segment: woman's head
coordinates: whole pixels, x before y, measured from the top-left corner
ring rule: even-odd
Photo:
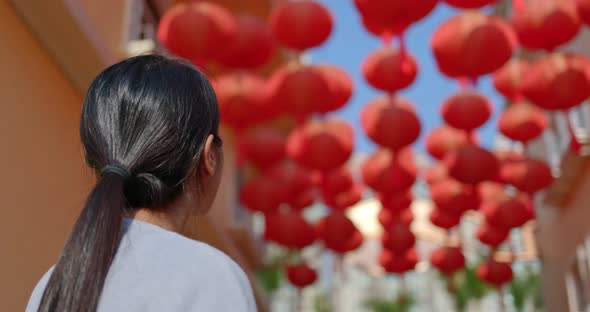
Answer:
[[[42,298],[38,311],[95,311],[105,279],[120,242],[122,218],[140,208],[165,210],[182,196],[183,206],[190,206],[193,211],[203,211],[208,209],[214,199],[219,183],[223,159],[218,132],[219,116],[215,94],[206,78],[190,64],[156,55],[147,55],[130,58],[114,65],[99,74],[90,87],[85,98],[81,121],[81,136],[88,164],[97,171],[99,178],[86,203],[55,266]]]
[[[207,79],[190,64],[156,55],[147,55],[130,58],[108,68],[97,77],[90,87],[85,98],[81,121],[81,135],[88,164],[99,172],[107,165],[118,165],[128,170],[131,176],[125,184],[125,196],[131,209],[136,208],[160,209],[166,206],[185,190],[192,191],[198,186],[201,196],[213,198],[217,190],[222,163],[221,141],[218,135],[219,116],[216,97]]]

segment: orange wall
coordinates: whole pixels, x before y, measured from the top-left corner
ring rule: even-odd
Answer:
[[[2,212],[0,219],[0,292],[2,300],[0,304],[2,311],[22,311],[32,288],[40,276],[55,260],[76,215],[83,202],[92,179],[82,160],[78,134],[78,125],[81,97],[55,65],[15,12],[13,8],[4,1],[0,1],[0,69],[0,140],[1,144],[0,163],[0,193]]]

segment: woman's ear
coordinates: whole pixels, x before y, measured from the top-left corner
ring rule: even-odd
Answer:
[[[210,134],[207,138],[204,148],[202,157],[202,161],[203,171],[206,175],[211,176],[215,175],[219,165],[218,161],[218,157],[215,144],[214,143],[214,135]]]

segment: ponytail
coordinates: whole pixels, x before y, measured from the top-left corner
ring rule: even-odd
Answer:
[[[117,167],[117,170],[104,170],[102,176],[90,194],[84,207],[55,266],[44,292],[38,311],[43,312],[76,312],[80,311],[89,312],[96,311],[100,295],[110,266],[118,247],[120,241],[122,220],[128,206],[124,193],[125,183],[128,177],[120,171],[122,167]]]

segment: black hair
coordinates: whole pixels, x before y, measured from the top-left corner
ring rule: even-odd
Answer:
[[[97,76],[89,88],[84,100],[80,127],[81,139],[88,165],[96,171],[98,178],[54,268],[43,295],[38,311],[65,311],[69,312],[96,311],[106,276],[117,250],[121,235],[122,219],[136,208],[160,209],[175,200],[182,192],[187,178],[200,174],[200,159],[207,137],[213,134],[217,145],[221,143],[218,135],[219,117],[217,102],[213,89],[205,76],[189,63],[157,55],[144,55],[127,59],[109,67]],[[103,170],[106,166],[120,168],[129,174],[122,174],[116,170]]]

